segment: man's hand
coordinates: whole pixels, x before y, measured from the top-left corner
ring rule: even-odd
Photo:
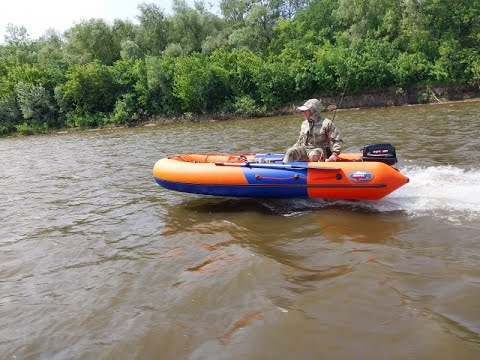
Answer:
[[[332,153],[332,154],[329,158],[324,161],[329,162],[335,162],[339,160],[339,158],[337,154],[336,153]]]

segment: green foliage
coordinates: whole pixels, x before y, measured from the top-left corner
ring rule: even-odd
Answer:
[[[51,127],[57,127],[61,125],[62,118],[58,112],[58,108],[55,100],[53,96],[53,87],[55,82],[63,78],[60,70],[55,64],[27,63],[21,63],[14,59],[0,59],[0,95],[0,126],[2,126],[2,132],[13,130],[16,125],[26,122],[32,125],[44,123]]]
[[[257,74],[258,94],[260,103],[266,108],[275,108],[283,105],[292,100],[295,93],[295,80],[292,72],[287,64],[276,62],[269,62],[263,64],[260,71]]]
[[[174,81],[175,59],[170,57],[161,58],[155,57],[147,57],[145,61],[146,83],[146,89],[148,96],[147,100],[151,110],[149,115],[160,114],[171,116],[170,115],[178,115],[181,111],[178,105],[178,101],[174,94]]]
[[[472,59],[467,70],[467,77],[471,79],[469,83],[477,85],[480,89],[480,57],[478,56],[474,59]]]
[[[8,24],[6,28],[6,32],[4,38],[6,44],[2,50],[4,54],[3,57],[16,62],[21,63],[31,63],[35,61],[34,45],[28,34],[27,29],[23,26],[15,26],[12,24]]]
[[[253,116],[259,111],[258,107],[257,107],[254,99],[253,99],[248,96],[241,96],[236,98],[235,97],[234,107],[235,113],[241,115],[249,116]]]
[[[217,33],[220,26],[220,19],[215,15],[205,10],[205,5],[201,2],[195,2],[195,8],[188,7],[186,0],[173,0],[173,11],[174,13],[171,19],[172,31],[171,42],[180,44],[185,53],[200,52],[202,51],[202,44],[209,35]]]
[[[430,96],[428,92],[422,92],[418,94],[417,99],[418,103],[423,104],[427,103],[429,99]]]
[[[221,17],[210,11],[203,1],[196,1],[192,6],[183,0],[175,0],[172,15],[165,14],[156,4],[146,3],[139,5],[138,23],[117,19],[111,25],[100,19],[85,20],[71,28],[62,35],[52,30],[37,40],[31,39],[26,28],[9,24],[6,29],[5,43],[0,46],[0,135],[15,132],[29,133],[60,126],[86,127],[126,124],[153,116],[175,116],[182,114],[234,113],[251,116],[313,96],[337,95],[341,92],[356,93],[387,87],[400,88],[436,84],[480,84],[480,2],[476,0],[226,0],[220,1]],[[418,100],[424,102],[430,99],[426,91]]]
[[[379,88],[395,85],[392,64],[398,53],[391,43],[371,40],[355,42],[349,49],[344,49],[343,62],[342,66],[348,74],[349,82],[349,90],[353,92],[358,92]]]
[[[449,83],[468,83],[472,81],[472,65],[477,63],[480,56],[480,49],[470,49],[462,47],[460,41],[454,40],[443,40],[439,47],[439,53],[440,55],[436,60],[433,67],[435,72],[431,72],[437,80]]]
[[[215,51],[209,58],[211,62],[215,63],[218,67],[223,69],[227,78],[227,83],[229,91],[233,96],[240,96],[247,95],[256,100],[260,100],[260,96],[258,92],[258,75],[263,65],[263,59],[250,50],[245,48],[240,49],[232,52],[222,49]]]
[[[216,35],[210,35],[206,37],[202,44],[202,53],[206,54],[210,54],[214,52],[215,50],[220,49],[226,47],[228,42],[226,37],[224,33],[220,33]]]
[[[248,14],[248,10],[251,4],[250,0],[220,0],[220,8],[224,18],[231,24],[237,24],[242,22],[247,14]]]
[[[315,87],[319,93],[326,93],[334,91],[340,91],[345,83],[339,83],[342,78],[346,76],[345,63],[348,59],[349,54],[348,50],[341,47],[335,47],[329,43],[325,43],[323,46],[319,47],[313,55],[313,61],[312,66],[314,77],[313,79]]]
[[[27,30],[24,26],[16,26],[13,24],[9,23],[6,27],[6,31],[4,37],[4,41],[8,44],[14,46],[19,46],[24,45],[30,43],[30,39]]]
[[[147,78],[145,62],[139,59],[137,60],[121,60],[116,62],[110,69],[113,82],[118,93],[115,105],[114,112],[126,113],[131,120],[137,120],[142,116],[147,116],[153,114],[150,104],[149,98]]]
[[[238,8],[230,7],[230,9],[240,13],[243,11],[242,19],[238,23],[243,25],[235,28],[229,37],[228,41],[231,46],[237,48],[246,47],[258,54],[263,54],[274,40],[275,32],[274,33],[275,24],[282,19],[282,6],[286,2],[274,0],[239,2]],[[226,5],[224,8],[227,9]]]
[[[31,125],[38,126],[40,125],[50,127],[58,127],[59,123],[57,122],[58,116],[58,112],[53,95],[48,92],[42,85],[33,85],[29,86],[21,82],[17,86],[17,100],[23,117],[26,121],[26,124]]]
[[[179,57],[183,55],[187,55],[187,51],[183,48],[181,44],[177,43],[170,43],[165,49],[163,52],[163,55],[167,57]]]
[[[39,133],[44,133],[48,131],[48,126],[46,123],[40,124],[30,124],[25,122],[25,123],[20,124],[15,126],[16,132],[22,135],[33,135]]]
[[[394,38],[399,25],[398,21],[400,18],[398,0],[338,0],[339,6],[334,12],[334,16],[337,20],[347,31],[353,38],[364,39],[367,37],[377,39],[385,38],[390,39]]]
[[[62,103],[67,104],[67,111],[75,110],[78,113],[83,114],[108,113],[112,111],[115,104],[119,89],[113,78],[111,68],[97,61],[83,65],[76,65],[72,66],[66,76],[66,82],[61,87],[61,93],[63,94]]]
[[[40,64],[21,63],[14,60],[4,60],[0,59],[0,73],[2,80],[0,83],[0,99],[5,99],[16,93],[18,83],[22,82],[31,85],[37,85],[42,84],[47,88],[51,90],[56,77],[52,68],[49,68]]]
[[[0,135],[5,135],[10,133],[15,130],[15,125],[21,121],[21,113],[19,107],[18,109],[18,104],[15,98],[11,96],[4,100],[0,100]]]
[[[132,107],[127,103],[128,101],[121,99],[116,102],[114,109],[109,118],[107,123],[118,124],[125,124],[134,120],[138,120],[138,114],[134,113]]]
[[[182,112],[207,113],[220,109],[221,105],[228,95],[227,76],[227,72],[221,67],[211,63],[205,55],[197,55],[193,56],[176,58],[175,64],[174,83],[173,92],[179,101]]]
[[[125,40],[120,43],[121,48],[120,53],[121,59],[126,60],[135,60],[141,58],[141,52],[140,48],[136,42],[129,40]]]
[[[103,64],[110,65],[120,58],[121,43],[115,36],[110,26],[104,20],[98,19],[90,19],[77,24],[66,32],[67,43],[66,48],[66,55],[72,62],[84,64],[93,61],[98,61]]]
[[[411,54],[407,53],[401,53],[393,62],[393,73],[395,77],[395,83],[401,87],[411,86],[428,79],[428,76],[431,70],[431,65],[422,53],[415,53]]]
[[[301,39],[303,35],[307,36],[306,41],[317,43],[324,41],[323,39],[332,41],[334,38],[334,34],[335,30],[339,31],[343,31],[345,27],[339,27],[339,23],[335,15],[340,4],[338,0],[315,0],[308,3],[308,7],[304,8],[297,12],[293,26],[295,30],[294,36],[292,36],[292,40]],[[315,36],[321,32],[322,36]]]
[[[1,124],[0,127],[0,136],[10,135],[9,134],[14,130],[12,129],[7,126],[3,124]]]
[[[52,29],[46,32],[38,41],[34,43],[34,53],[38,62],[38,63],[55,68],[60,68],[62,74],[65,70],[65,64],[63,50],[62,50],[65,45],[65,41],[61,35]]]
[[[138,30],[138,45],[145,55],[160,55],[161,53],[166,47],[168,43],[168,35],[170,26],[170,22],[161,9],[157,5],[150,3],[143,3],[139,5],[140,15],[137,17],[140,22],[140,27]]]

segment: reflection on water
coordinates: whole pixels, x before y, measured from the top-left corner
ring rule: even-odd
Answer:
[[[330,359],[480,358],[480,312],[479,221],[480,213],[479,150],[480,128],[478,103],[338,112],[335,118],[348,147],[356,149],[369,142],[390,141],[397,147],[401,168],[412,181],[379,202],[326,201],[306,199],[227,199],[169,192],[155,185],[150,172],[157,159],[174,153],[207,151],[238,152],[279,152],[295,141],[301,119],[297,116],[265,119],[171,125],[154,128],[123,129],[0,140],[0,198],[4,201],[0,211],[0,318],[0,353],[4,359],[64,359],[69,358],[104,359],[270,359]]]
[[[378,210],[357,202],[339,201],[328,201],[312,199],[254,199],[216,198],[202,197],[183,201],[181,205],[170,210],[166,219],[172,218],[164,233],[166,235],[177,232],[207,232],[214,233],[219,231],[219,227],[232,232],[235,238],[239,237],[246,232],[250,222],[255,225],[255,232],[261,232],[265,228],[265,235],[268,236],[270,224],[277,222],[279,217],[289,217],[288,221],[284,219],[285,227],[277,225],[274,232],[269,232],[276,237],[281,233],[284,237],[298,236],[300,228],[306,234],[317,234],[329,241],[350,241],[362,243],[382,243],[388,241],[396,233],[405,227],[404,221],[407,216],[404,212],[395,210],[384,215]],[[188,220],[175,223],[175,219],[188,219],[197,218],[190,228]],[[199,226],[198,220],[203,218],[209,223]],[[305,219],[309,220],[309,225],[305,227]]]

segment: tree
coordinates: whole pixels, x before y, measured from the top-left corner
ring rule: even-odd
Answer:
[[[32,47],[33,43],[28,34],[27,29],[23,26],[15,26],[12,24],[8,24],[5,32],[4,39],[6,44],[3,49],[4,56],[19,62],[22,63],[32,63],[36,59],[32,55],[33,48]]]
[[[219,6],[221,10],[223,16],[226,21],[231,25],[237,25],[242,24],[252,5],[252,0],[221,0]]]
[[[97,60],[106,65],[110,65],[120,58],[120,53],[121,47],[119,39],[115,37],[110,26],[103,19],[92,19],[85,20],[66,31],[65,35],[67,40],[65,49],[68,57],[75,63],[86,63]]]
[[[205,42],[208,36],[215,36],[220,33],[223,27],[222,21],[215,15],[207,11],[203,2],[195,2],[193,8],[188,6],[185,0],[174,0],[173,5],[173,15],[171,19],[172,25],[172,31],[171,42],[180,44],[184,48],[184,53],[201,52],[203,43]]]
[[[0,59],[0,96],[0,103],[1,113],[0,127],[4,126],[2,132],[6,129],[10,131],[17,125],[26,121],[30,124],[36,126],[45,123],[49,126],[58,126],[60,119],[57,115],[57,110],[53,97],[53,88],[57,79],[55,70],[47,65],[39,64],[20,63],[16,60],[8,59]]]
[[[37,51],[37,61],[44,64],[51,63],[62,63],[64,56],[64,52],[65,40],[62,35],[53,29],[49,29],[35,42],[35,47]]]
[[[56,127],[62,123],[58,120],[58,109],[55,104],[55,101],[52,94],[51,94],[41,85],[27,85],[21,81],[17,86],[17,96],[19,107],[22,113],[23,119],[25,119],[29,125],[36,127],[41,127],[44,123],[49,127]]]
[[[170,22],[161,9],[157,5],[150,3],[144,3],[138,6],[140,13],[137,17],[140,23],[140,27],[138,37],[138,44],[145,55],[160,55],[161,53],[166,47],[168,43],[168,38],[170,30]]]
[[[206,113],[220,110],[222,104],[228,97],[229,93],[227,83],[227,72],[222,67],[211,61],[205,55],[195,55],[191,56],[184,56],[177,58],[175,62],[174,85],[174,94],[179,100],[181,104],[183,112],[200,113]]]
[[[287,6],[288,11],[285,10],[288,2],[281,0],[252,0],[248,2],[239,1],[235,7],[235,2],[231,1],[222,2],[221,6],[224,12],[233,19],[235,28],[229,38],[229,43],[233,48],[247,47],[257,53],[262,54],[266,53],[275,36],[274,28],[278,21],[285,17],[292,17],[292,8]],[[293,5],[293,2],[288,3]]]
[[[6,26],[6,31],[4,37],[4,41],[9,45],[16,46],[25,45],[31,43],[31,40],[28,34],[27,29],[23,26],[16,26],[10,23]]]
[[[348,32],[352,36],[358,38],[363,38],[367,37],[374,38],[382,38],[386,36],[394,37],[398,27],[397,21],[401,18],[401,8],[398,0],[338,0],[339,5],[337,10],[334,13],[335,18]]]
[[[174,94],[174,85],[175,63],[176,59],[173,57],[158,57],[148,56],[145,61],[148,95],[149,95],[148,101],[152,114],[171,115],[176,115],[182,112],[178,104],[178,100]]]
[[[137,59],[143,57],[142,51],[138,42],[139,27],[131,22],[118,19],[115,19],[112,28],[111,28],[114,40],[116,43],[120,44],[120,57],[123,59],[128,58],[133,59]]]
[[[78,114],[85,115],[90,115],[98,113],[107,114],[113,110],[119,91],[118,85],[116,85],[110,68],[98,61],[96,61],[83,65],[78,64],[70,68],[66,75],[67,80],[60,88],[63,98],[58,100],[70,106],[66,109],[69,112],[74,111]]]
[[[112,78],[118,94],[113,112],[110,117],[110,121],[116,123],[125,123],[154,114],[152,108],[150,101],[147,80],[147,76],[145,62],[140,59],[135,60],[131,59],[118,60],[111,68]]]

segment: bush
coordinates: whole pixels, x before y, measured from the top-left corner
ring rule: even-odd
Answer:
[[[67,82],[61,86],[61,91],[64,95],[62,101],[68,105],[70,109],[80,109],[81,113],[109,113],[113,110],[119,92],[119,88],[115,81],[110,67],[103,65],[96,61],[85,65],[77,65],[71,68],[67,75]]]
[[[173,89],[174,85],[175,59],[170,57],[161,58],[150,56],[145,59],[146,92],[145,100],[149,107],[148,114],[153,115],[178,115],[181,111],[178,105],[178,100],[174,95]]]
[[[104,117],[102,113],[93,114],[83,113],[74,111],[68,113],[66,117],[68,126],[82,128],[82,129],[91,128],[103,125],[105,122]]]
[[[2,125],[0,123],[0,136],[4,136],[9,134],[13,132],[13,128],[8,126]]]
[[[38,133],[43,133],[48,131],[48,126],[46,123],[40,124],[34,124],[34,125],[26,123],[25,123],[20,124],[15,126],[16,130],[19,134],[26,135],[32,135]]]
[[[229,90],[227,84],[227,71],[223,68],[213,63],[206,56],[198,55],[194,56],[177,58],[175,65],[174,82],[174,94],[181,103],[182,112],[203,113],[207,113],[221,109],[223,102],[229,97]]]
[[[397,59],[393,61],[393,71],[395,78],[396,84],[402,87],[410,86],[420,82],[424,80],[428,79],[428,75],[430,70],[430,65],[424,55],[425,54],[419,53],[410,54],[408,53],[401,53]]]
[[[258,109],[256,105],[254,100],[248,96],[242,96],[237,98],[236,97],[234,104],[235,113],[242,115],[248,116],[252,116],[256,114],[258,111]]]
[[[17,86],[17,95],[18,103],[24,119],[35,127],[45,123],[49,126],[56,127],[60,125],[56,119],[58,119],[58,109],[55,105],[55,101],[52,94],[48,93],[46,89],[41,85],[33,85],[29,86],[21,82]]]
[[[1,135],[7,134],[14,131],[15,125],[20,123],[23,120],[21,114],[20,110],[18,109],[18,105],[16,99],[11,96],[4,101],[0,101],[0,126],[2,129],[0,132]]]
[[[124,99],[119,99],[116,103],[113,111],[108,118],[108,122],[114,124],[126,124],[132,121],[140,119],[139,118],[138,114],[134,112],[134,108],[127,105],[127,101]]]
[[[430,97],[428,93],[429,92],[422,92],[417,94],[417,99],[420,104],[424,104],[428,103]]]

